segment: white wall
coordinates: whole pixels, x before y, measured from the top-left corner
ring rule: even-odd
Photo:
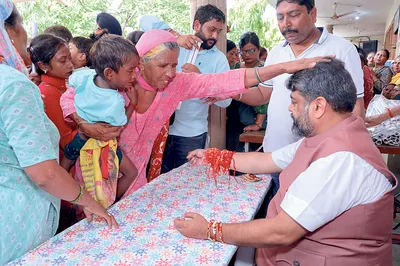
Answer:
[[[400,4],[400,0],[394,0],[392,7],[389,9],[389,13],[387,19],[385,29],[385,33],[393,20],[395,13],[397,10]]]
[[[378,40],[378,49],[379,49],[383,48],[384,44],[384,35],[379,35],[375,36],[369,36],[370,38],[370,40]],[[358,46],[359,44],[359,39],[356,38],[358,37],[346,37],[347,40],[352,41],[352,43]],[[367,40],[366,38],[362,38],[362,40]]]

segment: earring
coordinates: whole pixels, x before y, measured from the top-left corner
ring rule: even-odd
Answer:
[[[11,38],[11,43],[14,44],[14,40],[12,39]]]
[[[46,75],[47,71],[46,68],[45,70],[43,70]]]

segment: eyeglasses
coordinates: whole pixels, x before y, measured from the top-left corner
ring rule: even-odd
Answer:
[[[240,50],[240,54],[243,55],[247,54],[252,55],[254,55],[255,54],[257,50],[255,49],[251,49],[247,50]]]

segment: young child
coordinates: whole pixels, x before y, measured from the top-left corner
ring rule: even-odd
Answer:
[[[119,36],[113,35],[105,35],[94,44],[90,52],[90,58],[93,69],[84,70],[74,73],[69,80],[70,86],[76,89],[76,95],[74,101],[77,113],[83,120],[78,124],[104,122],[114,126],[124,126],[127,122],[127,118],[131,117],[137,103],[137,96],[134,89],[130,90],[132,84],[136,78],[135,69],[139,61],[139,56],[133,44],[129,41]],[[86,189],[104,206],[108,207],[116,200],[121,198],[137,176],[137,169],[125,154],[121,151],[119,147],[115,149],[116,141],[112,140],[107,143],[92,139],[87,140],[83,133],[79,132],[71,143],[67,144],[64,151],[64,158],[60,164],[67,170],[80,155],[81,169]],[[117,180],[115,157],[118,157],[120,164],[120,171],[123,176]],[[129,105],[125,108],[126,104],[124,98],[117,90],[124,89],[130,101]],[[101,167],[101,179],[98,175]],[[85,159],[88,162],[85,167]]]
[[[74,72],[81,70],[87,69],[91,67],[91,63],[89,55],[91,49],[94,43],[94,40],[88,38],[82,37],[78,36],[80,37],[73,37],[69,43],[69,49],[71,53],[71,60],[74,66]]]

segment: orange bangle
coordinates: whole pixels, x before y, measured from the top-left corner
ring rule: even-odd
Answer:
[[[394,116],[393,113],[392,113],[390,108],[384,108],[387,110],[390,117],[391,118],[395,117]]]

